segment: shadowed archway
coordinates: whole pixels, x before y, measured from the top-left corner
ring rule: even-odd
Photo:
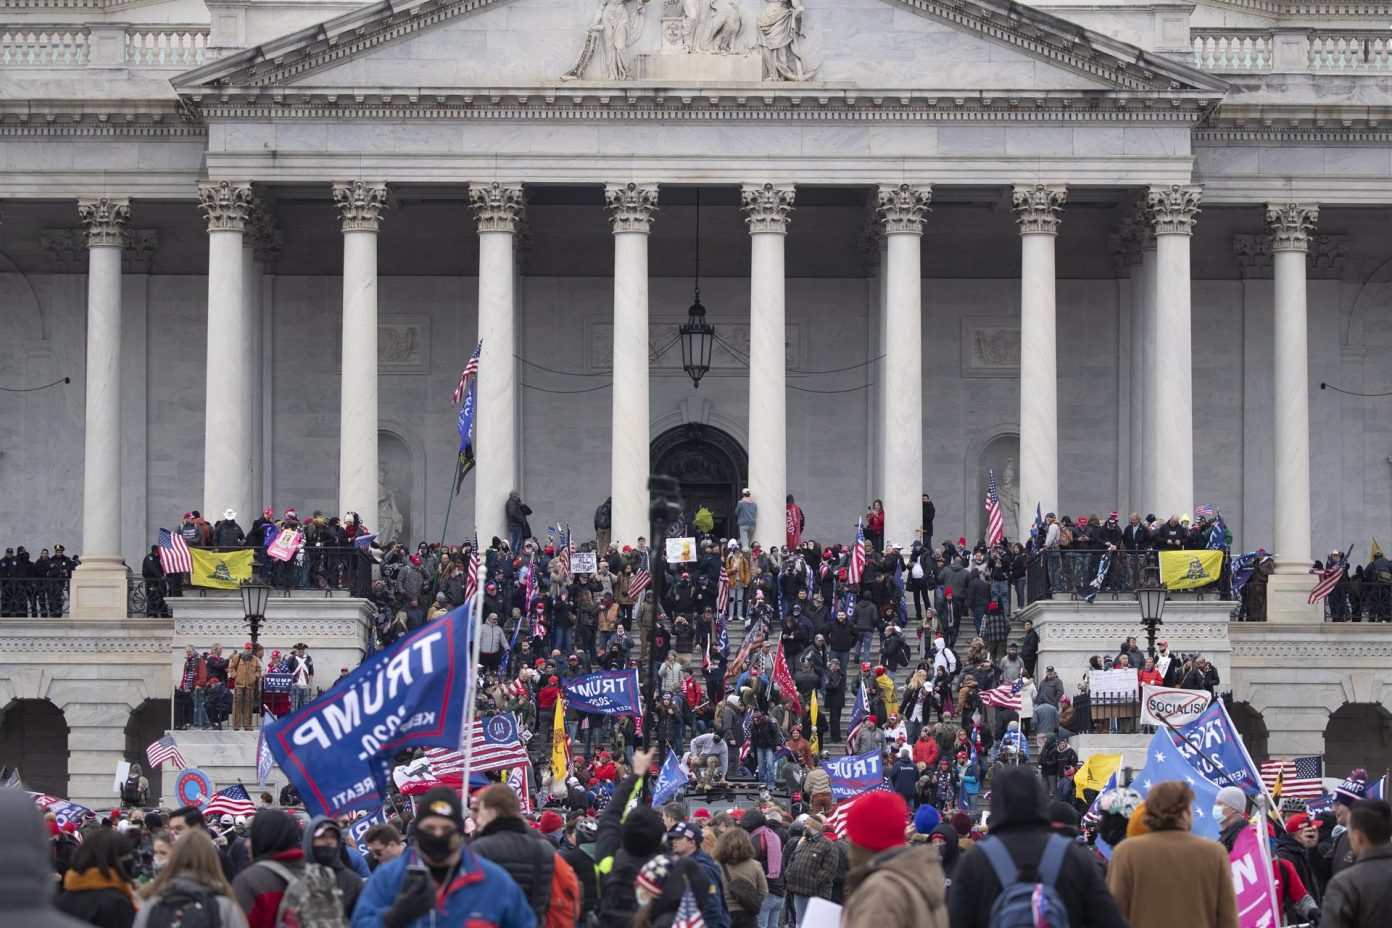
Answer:
[[[709,508],[714,518],[713,535],[727,537],[734,532],[734,508],[740,492],[747,481],[748,459],[745,450],[732,436],[720,429],[699,423],[688,423],[665,431],[653,440],[650,450],[651,473],[670,475],[679,481],[682,491],[682,506],[689,525],[699,507]]]
[[[19,768],[23,784],[28,789],[61,797],[68,796],[69,729],[63,711],[46,699],[21,699],[13,702],[0,713],[0,766]]]
[[[1325,728],[1325,772],[1327,776],[1343,778],[1354,768],[1368,769],[1371,780],[1392,766],[1392,715],[1383,705],[1368,703],[1346,703],[1331,715]]]

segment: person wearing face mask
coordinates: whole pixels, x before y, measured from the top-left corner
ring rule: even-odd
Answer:
[[[348,852],[342,841],[342,828],[336,820],[322,815],[311,820],[309,827],[305,830],[302,842],[305,858],[331,870],[342,897],[344,917],[350,919],[363,887],[363,880],[349,865]]]
[[[351,928],[428,928],[433,925],[489,924],[498,928],[536,928],[536,917],[523,892],[502,868],[476,853],[463,842],[463,811],[457,791],[438,786],[422,796],[415,822],[415,846],[394,859],[379,865],[358,899]]]
[[[58,900],[59,911],[100,928],[130,928],[135,919],[135,906],[131,878],[131,852],[129,838],[111,828],[94,830],[81,844],[63,881],[63,893]]]
[[[139,892],[144,901],[134,923],[134,928],[144,928],[148,925],[177,924],[179,911],[187,912],[190,906],[200,906],[209,911],[216,909],[218,924],[225,928],[247,928],[247,918],[233,898],[233,891],[223,875],[217,851],[206,832],[192,832],[175,846],[170,845],[167,835],[163,836],[163,853],[160,849],[161,837],[156,837],[155,878]]]

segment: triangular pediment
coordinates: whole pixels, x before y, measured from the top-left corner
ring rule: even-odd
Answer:
[[[327,90],[372,95],[533,88],[540,92],[592,91],[596,88],[743,87],[756,94],[760,87],[879,91],[942,94],[990,92],[1219,96],[1226,85],[1194,69],[1160,58],[1047,13],[1004,0],[800,0],[807,12],[794,24],[780,0],[410,0],[378,3],[228,57],[174,79],[175,88],[195,101],[216,88],[259,88],[272,94]],[[684,6],[697,10],[695,22],[684,19]]]

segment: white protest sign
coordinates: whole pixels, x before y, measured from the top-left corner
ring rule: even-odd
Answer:
[[[1122,699],[1135,699],[1138,694],[1138,678],[1136,668],[1116,669],[1108,671],[1092,671],[1089,675],[1089,691],[1093,699],[1103,698]]]
[[[597,552],[577,552],[570,555],[570,570],[572,574],[593,573],[597,572]]]
[[[1142,723],[1159,727],[1162,723],[1178,729],[1197,719],[1209,707],[1211,696],[1206,690],[1174,689],[1146,683],[1142,689]]]
[[[123,785],[130,776],[131,762],[120,761],[116,764],[113,788],[115,795],[119,796]]]
[[[697,561],[695,537],[680,537],[678,538],[666,538],[665,543],[666,562],[671,563],[689,563]]]

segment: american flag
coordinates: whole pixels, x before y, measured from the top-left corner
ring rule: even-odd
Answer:
[[[192,572],[191,557],[187,544],[179,533],[160,528],[157,543],[161,565],[166,574]]]
[[[181,770],[188,766],[178,747],[176,742],[172,735],[166,734],[149,745],[146,750],[147,759],[152,766],[157,768],[167,761],[172,761],[175,767]]]
[[[530,764],[529,757],[518,733],[515,716],[507,713],[474,721],[472,732],[472,772],[485,772]],[[436,779],[441,779],[448,774],[461,775],[464,763],[464,755],[462,751],[434,748],[424,750]],[[501,737],[493,729],[500,726],[485,724],[500,718],[509,720],[512,733],[510,737]]]
[[[0,788],[11,789],[21,789],[22,785],[19,768],[14,766],[9,772],[2,783],[0,783]]]
[[[995,546],[1004,540],[1003,519],[999,503],[993,469],[988,469],[988,485],[985,503],[985,509],[988,515],[987,546]]]
[[[827,819],[827,823],[838,837],[844,840],[847,836],[846,823],[850,813],[855,805],[863,795],[870,792],[885,791],[886,787],[882,783],[855,797],[838,802],[834,809]]]
[[[651,575],[646,565],[642,565],[634,573],[629,585],[628,596],[634,600],[651,586]]]
[[[560,531],[561,545],[557,556],[563,559],[562,563],[568,567],[570,558],[572,553],[572,535],[568,524]]]
[[[464,593],[466,601],[472,598],[478,592],[479,584],[480,560],[478,549],[477,538],[475,538],[468,561]]]
[[[1309,572],[1319,578],[1317,584],[1308,596],[1308,604],[1314,604],[1321,601],[1329,595],[1342,578],[1344,565],[1342,561],[1338,564],[1332,565],[1322,570],[1312,568]]]
[[[205,816],[220,815],[226,814],[251,816],[256,813],[256,808],[245,788],[238,784],[226,788],[217,792],[203,805],[202,810]]]
[[[742,729],[742,742],[739,753],[739,763],[744,764],[752,752],[752,741],[753,709],[747,711],[743,720]]]
[[[765,631],[761,621],[748,634],[734,660],[730,662],[725,675],[726,682],[743,672],[751,654],[763,645],[765,638]]]
[[[672,928],[706,928],[706,924],[695,899],[691,886],[687,883],[675,917],[672,923]]]
[[[981,692],[981,698],[982,705],[1013,710],[1018,712],[1021,707],[1021,694],[1023,679],[1015,681],[1013,685],[1004,685]]]
[[[853,585],[860,583],[866,564],[866,555],[863,524],[858,520],[855,540],[848,570],[848,582]]]
[[[716,613],[718,617],[723,617],[726,613],[728,607],[730,595],[730,587],[728,571],[723,568],[720,572],[717,592]]]
[[[451,399],[455,405],[459,404],[467,388],[469,380],[478,374],[479,360],[483,342],[480,340],[462,371],[458,384]]]
[[[1261,778],[1268,791],[1273,791],[1279,778],[1281,785],[1280,797],[1308,799],[1320,797],[1324,793],[1323,778],[1324,766],[1322,756],[1308,756],[1287,760],[1268,760],[1259,765]]]
[[[1194,508],[1193,514],[1196,520],[1205,519],[1212,519],[1215,514],[1215,509],[1212,503],[1205,503],[1201,504],[1197,504]]]

